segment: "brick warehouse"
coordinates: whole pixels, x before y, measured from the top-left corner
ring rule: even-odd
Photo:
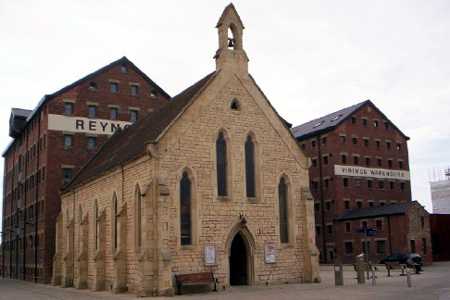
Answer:
[[[61,212],[57,224],[57,251],[55,257],[53,284],[121,293],[127,290],[142,296],[174,294],[175,276],[201,272],[213,272],[220,287],[226,288],[232,285],[257,285],[319,281],[318,252],[315,243],[313,201],[309,191],[308,167],[310,162],[287,127],[248,72],[248,58],[243,46],[243,24],[233,5],[229,4],[224,10],[217,25],[219,46],[215,56],[216,70],[175,97],[155,114],[151,114],[124,130],[115,134],[63,191]]]
[[[416,201],[414,206],[402,204],[411,203],[411,190],[409,176],[409,166],[407,142],[409,138],[400,131],[369,99],[368,100],[290,129],[312,161],[309,172],[310,176],[310,187],[315,200],[316,240],[321,254],[321,261],[326,263],[333,262],[336,256],[341,256],[344,262],[352,263],[355,255],[364,252],[364,234],[355,234],[355,229],[364,227],[378,229],[377,237],[370,237],[369,252],[371,259],[375,262],[391,253],[402,252],[419,252],[425,262],[431,262],[431,248],[429,228],[429,215]],[[395,238],[393,231],[400,228],[404,237]],[[390,206],[380,210],[380,206]]]
[[[13,139],[4,151],[3,221],[2,254],[3,276],[45,283],[49,283],[52,275],[53,258],[55,251],[55,220],[60,211],[60,199],[59,190],[96,152],[116,129],[126,127],[142,116],[162,106],[171,97],[124,56],[118,60],[42,99],[34,110],[12,109],[10,120],[10,135]]]

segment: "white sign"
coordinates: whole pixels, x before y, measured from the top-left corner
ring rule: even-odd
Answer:
[[[369,168],[353,166],[334,165],[335,175],[347,176],[358,177],[368,177],[382,179],[410,180],[410,176],[409,171],[400,170],[396,170],[377,168]]]
[[[215,245],[210,244],[205,246],[204,250],[205,248],[204,256],[205,266],[213,266],[217,265],[217,250]]]
[[[132,124],[131,122],[103,119],[96,119],[81,117],[71,117],[60,115],[48,114],[48,129],[51,130],[79,133],[106,134],[110,135],[119,129],[123,129]]]
[[[265,263],[267,264],[271,264],[276,263],[276,244],[274,243],[265,243],[264,247],[265,257]]]

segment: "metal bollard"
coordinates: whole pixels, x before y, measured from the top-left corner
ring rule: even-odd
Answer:
[[[335,284],[336,286],[345,284],[344,283],[343,273],[342,262],[342,261],[339,256],[335,261],[334,266]]]
[[[356,264],[357,279],[357,283],[360,284],[365,284],[364,269],[364,254],[359,254],[361,255],[356,256],[356,261],[355,266]]]
[[[407,268],[407,286],[410,287],[411,287],[411,269],[409,268]]]
[[[376,284],[376,273],[375,268],[372,268],[372,285],[375,286]]]

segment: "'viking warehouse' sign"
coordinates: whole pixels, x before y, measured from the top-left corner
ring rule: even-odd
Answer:
[[[82,117],[71,117],[59,115],[49,114],[48,117],[48,129],[53,130],[70,132],[79,133],[106,134],[110,135],[118,130],[123,129],[132,124],[131,122],[113,120],[101,119],[94,119]]]
[[[335,165],[334,170],[335,168],[335,175],[347,176],[356,177],[366,177],[382,179],[410,180],[410,176],[409,171],[400,170],[396,170],[376,168],[368,168],[355,166],[351,166]]]

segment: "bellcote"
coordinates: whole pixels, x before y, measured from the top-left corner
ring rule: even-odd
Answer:
[[[243,29],[245,28],[233,4],[231,2],[224,10],[216,26],[218,30],[219,47],[214,57],[216,60],[216,70],[223,69],[230,70],[236,72],[244,72],[248,75],[248,58],[243,48]]]

